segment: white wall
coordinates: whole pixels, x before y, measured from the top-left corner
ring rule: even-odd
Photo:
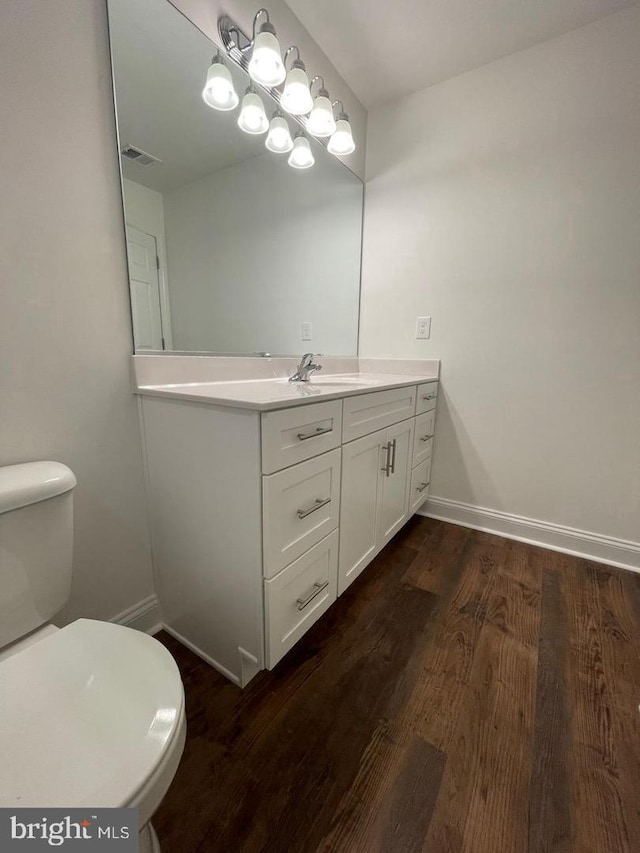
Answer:
[[[361,356],[442,357],[443,395],[439,409],[432,489],[433,495],[638,542],[640,530],[640,8],[635,7],[369,113],[361,339]],[[427,343],[412,339],[416,315],[433,316],[432,338]]]
[[[178,350],[245,352],[300,353],[304,348],[332,355],[356,355],[358,343],[358,315],[361,249],[362,183],[330,159],[318,160],[313,168],[304,172],[289,167],[286,158],[266,153],[165,193],[164,203],[174,347]],[[312,342],[302,342],[301,322],[312,321]]]
[[[109,618],[152,593],[151,560],[136,402],[129,387],[128,362],[132,346],[104,3],[100,0],[61,0],[55,3],[25,0],[2,5],[0,32],[2,143],[2,205],[0,211],[0,465],[38,459],[65,461],[76,473],[74,571],[71,601],[62,618],[69,620],[81,616]]]

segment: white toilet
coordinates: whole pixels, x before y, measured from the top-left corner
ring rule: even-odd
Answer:
[[[68,600],[71,576],[74,473],[66,466],[53,462],[36,462],[0,468],[0,757],[0,807],[84,807],[132,806],[140,808],[140,853],[161,849],[150,821],[173,779],[183,751],[186,731],[184,693],[179,671],[170,653],[157,641],[141,632],[111,623],[81,619],[59,630],[48,622]]]

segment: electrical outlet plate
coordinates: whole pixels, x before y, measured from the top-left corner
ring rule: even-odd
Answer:
[[[312,341],[312,322],[301,322],[301,341]]]
[[[431,323],[431,317],[420,316],[416,318],[416,322],[415,339],[430,339]]]

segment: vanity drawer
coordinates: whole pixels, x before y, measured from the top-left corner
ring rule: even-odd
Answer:
[[[364,394],[345,398],[343,412],[343,444],[411,417],[415,414],[416,398],[416,385],[408,387]]]
[[[419,414],[436,409],[436,405],[438,389],[438,381],[431,382],[419,385],[417,389],[417,401],[416,414]]]
[[[286,654],[301,637],[326,611],[337,598],[338,531],[335,530],[294,562],[271,579],[264,581],[265,601],[266,665],[269,670]]]
[[[341,448],[327,453],[263,478],[263,560],[265,577],[270,578],[299,557],[338,526],[340,500]]]
[[[413,460],[412,465],[414,466],[431,456],[435,423],[435,410],[416,416],[415,425],[413,451]]]
[[[341,441],[342,415],[342,401],[337,400],[295,407],[262,414],[262,472],[269,474],[328,451],[340,445]]]
[[[430,456],[412,470],[409,503],[409,513],[415,513],[426,499],[428,497],[431,472],[431,466],[432,460]]]

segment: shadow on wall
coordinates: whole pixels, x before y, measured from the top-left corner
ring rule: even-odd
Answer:
[[[430,496],[436,498],[444,498],[474,505],[480,505],[500,511],[504,508],[494,481],[477,450],[472,437],[464,422],[469,422],[458,411],[442,383],[439,390]],[[481,494],[471,486],[473,482],[482,484]]]

